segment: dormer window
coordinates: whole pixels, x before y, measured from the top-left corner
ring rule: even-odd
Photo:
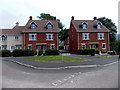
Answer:
[[[2,42],[3,41],[7,40],[7,36],[3,35],[1,37]]]
[[[46,26],[47,29],[52,29],[53,27],[54,26],[50,23],[49,22]]]
[[[30,26],[31,29],[36,29],[37,27],[37,23],[36,25],[33,21]]]
[[[101,29],[101,23],[97,23],[97,29]]]
[[[87,23],[82,23],[82,29],[87,29]]]

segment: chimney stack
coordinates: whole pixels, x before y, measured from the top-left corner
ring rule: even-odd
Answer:
[[[16,26],[19,26],[19,24],[20,23],[16,22]]]
[[[97,20],[97,17],[92,18],[95,20]]]
[[[56,17],[54,17],[53,20],[56,20]]]
[[[30,15],[29,20],[32,20],[32,16],[31,17]]]
[[[73,17],[72,15],[71,20],[74,20],[74,16]]]

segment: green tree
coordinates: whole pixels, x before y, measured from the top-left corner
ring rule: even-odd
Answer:
[[[37,18],[39,18],[41,20],[54,20],[54,17],[56,17],[46,13],[41,13],[39,17],[38,15]],[[57,19],[59,28],[62,29],[63,29],[64,26],[60,20],[61,19]]]
[[[112,20],[105,17],[102,17],[97,19],[98,20],[105,26],[106,26],[106,29],[107,27],[110,31],[110,43],[117,41],[116,40],[116,36],[115,35],[117,32],[117,25],[116,27],[115,23],[112,22]]]
[[[59,32],[59,38],[61,42],[65,40],[68,36],[69,29],[65,29],[67,28],[63,29]]]

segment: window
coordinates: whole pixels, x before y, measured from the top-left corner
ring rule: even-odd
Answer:
[[[1,47],[0,45],[0,49],[1,51]]]
[[[101,23],[97,23],[97,29],[101,29]]]
[[[86,48],[86,44],[84,43],[82,43],[82,49],[85,49]]]
[[[55,49],[55,44],[50,44],[50,49]]]
[[[14,50],[15,48],[15,46],[11,46],[11,50]]]
[[[102,43],[102,49],[106,49],[106,43]]]
[[[29,40],[36,40],[36,34],[29,34]]]
[[[3,51],[5,49],[7,49],[7,45],[2,45],[2,47]]]
[[[52,29],[53,27],[54,26],[50,23],[48,23],[46,27],[48,29]]]
[[[7,40],[7,36],[3,35],[1,37],[2,42],[3,41]]]
[[[16,35],[15,38],[15,40],[19,40],[19,36]]]
[[[16,45],[16,49],[22,49],[22,45]]]
[[[33,22],[32,21],[30,28],[32,29],[36,29],[37,25]]]
[[[104,40],[104,33],[98,33],[98,40]]]
[[[46,40],[53,40],[53,34],[46,34]]]
[[[28,49],[31,50],[32,50],[32,46],[28,46]]]
[[[83,29],[87,29],[87,24],[85,23],[83,23],[82,26]]]
[[[89,33],[83,33],[83,40],[89,40]]]

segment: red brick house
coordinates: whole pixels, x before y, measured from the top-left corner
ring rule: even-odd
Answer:
[[[34,51],[39,50],[54,49],[58,49],[58,31],[59,33],[58,23],[55,16],[54,20],[32,20],[32,16],[30,16],[30,18],[26,25],[25,26],[22,32],[23,36],[23,48],[26,49],[33,49]]]
[[[95,19],[97,19],[95,16],[93,20],[74,20],[74,18],[72,15],[71,24],[70,22],[69,38],[69,48],[71,53],[75,53],[77,52],[77,48],[78,49],[93,48],[102,52],[106,52],[110,50],[109,41],[109,30],[103,25],[102,24],[102,23]]]

